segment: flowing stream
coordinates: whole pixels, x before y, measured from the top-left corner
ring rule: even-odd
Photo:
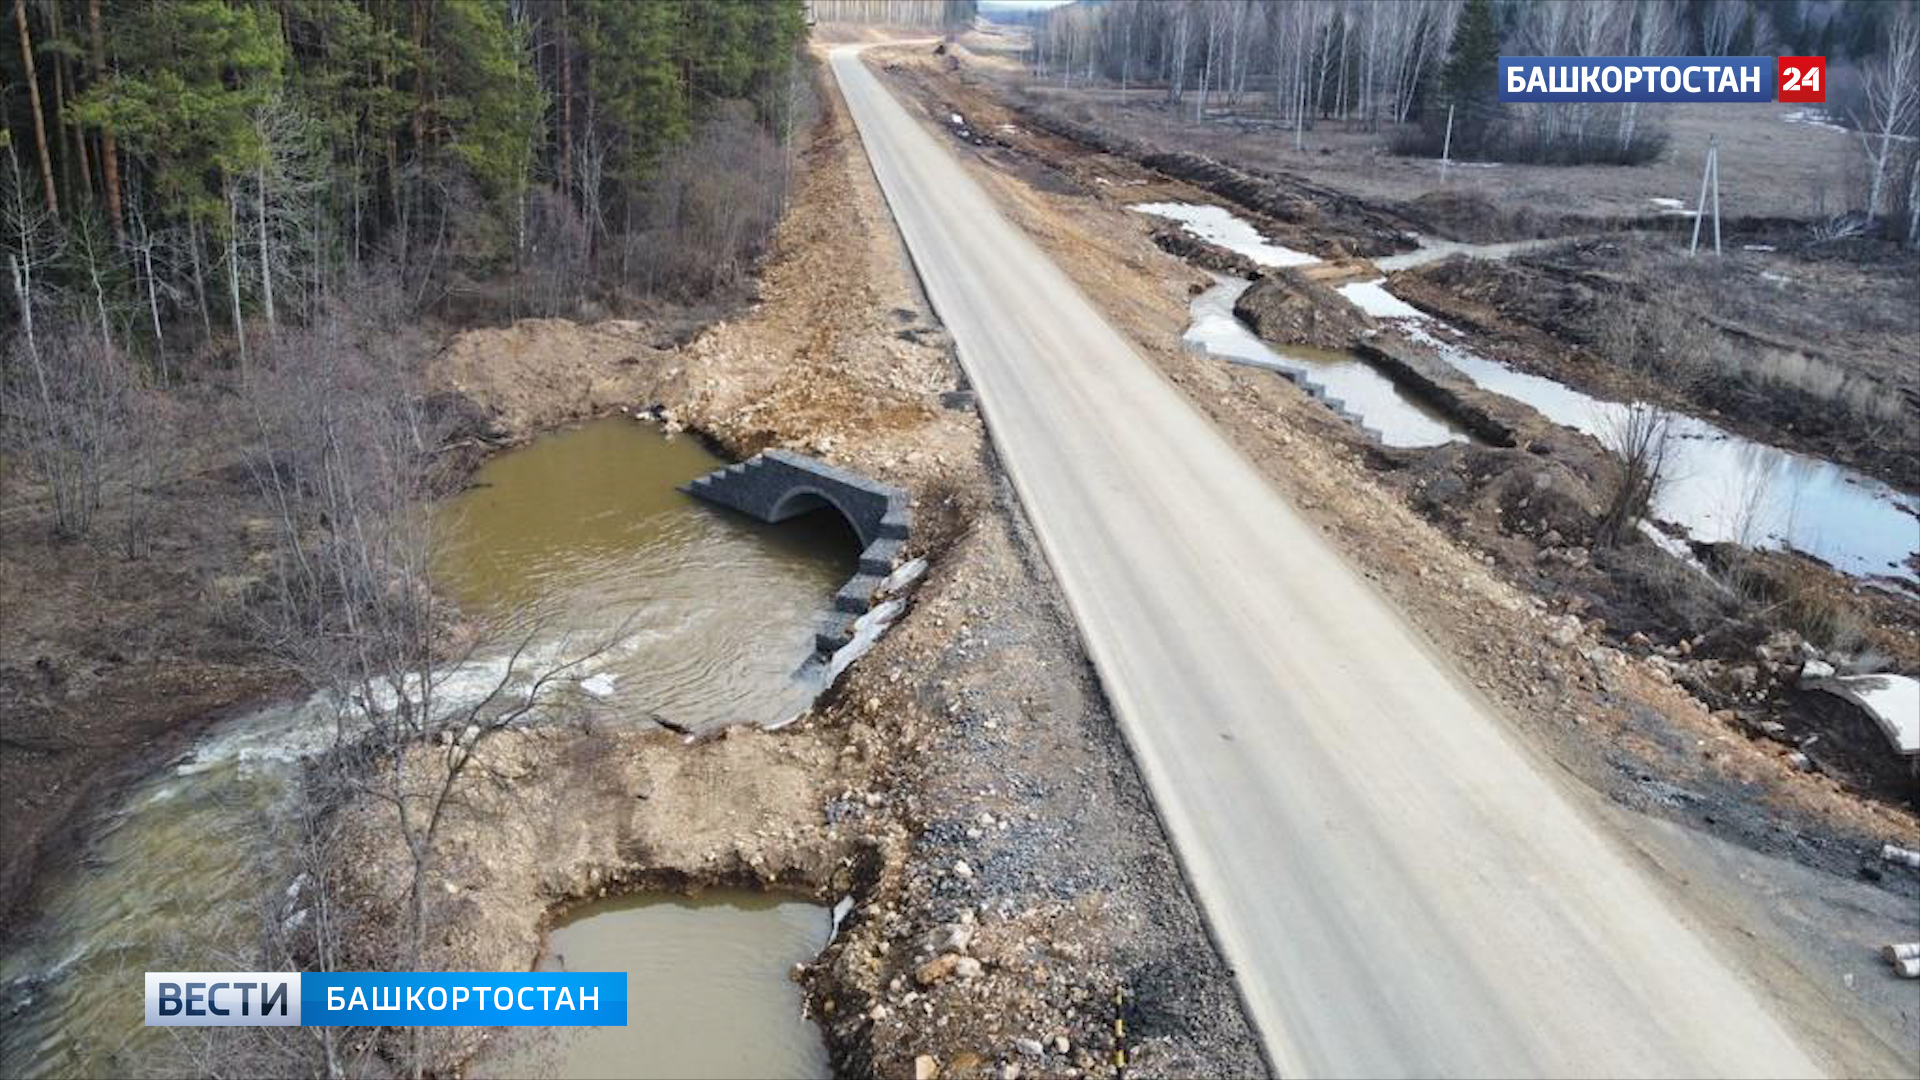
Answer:
[[[1812,555],[1853,576],[1895,578],[1910,587],[1920,586],[1920,499],[1845,466],[1749,440],[1690,414],[1663,410],[1669,429],[1669,479],[1655,496],[1653,515],[1683,528],[1696,540],[1737,543],[1752,547],[1789,547]],[[1194,298],[1188,343],[1240,363],[1303,372],[1391,446],[1423,446],[1462,437],[1456,427],[1408,397],[1375,369],[1356,358],[1271,347],[1239,322],[1231,307],[1246,284],[1216,275],[1216,286]],[[1617,442],[1635,405],[1596,398],[1550,379],[1481,356],[1461,344],[1458,331],[1394,296],[1380,279],[1342,284],[1339,293],[1374,318],[1396,322],[1478,386],[1528,405],[1555,423],[1579,430],[1610,446]],[[1130,209],[1175,221],[1195,236],[1242,254],[1263,267],[1299,266],[1317,261],[1313,256],[1269,242],[1253,224],[1220,206],[1164,203],[1135,205]],[[1478,245],[1426,240],[1418,251],[1375,261],[1381,268],[1404,268],[1456,255],[1498,259],[1546,245],[1550,240]]]
[[[633,616],[625,638],[583,672],[582,688],[602,700],[600,711],[641,724],[656,712],[693,727],[778,721],[806,706],[818,677],[799,674],[834,591],[851,574],[858,554],[849,526],[818,516],[769,527],[697,502],[675,490],[684,482],[723,463],[690,437],[667,438],[650,425],[612,418],[549,436],[493,459],[476,476],[476,486],[445,505],[440,521],[453,538],[435,570],[469,616],[499,625],[508,641],[534,631],[533,660],[573,655]],[[217,724],[186,756],[151,773],[96,825],[77,864],[36,887],[37,920],[0,961],[0,1077],[124,1076],[193,1068],[169,1056],[168,1031],[142,1026],[141,975],[146,970],[254,970],[263,921],[296,918],[301,900],[285,850],[297,762],[331,744],[336,712],[318,697],[259,709]],[[728,988],[769,999],[734,1003],[733,1009],[799,1013],[784,982],[790,958],[767,947],[768,928],[732,916],[751,903],[681,906],[677,920],[617,924],[687,937],[685,941],[630,942],[628,948],[671,950],[683,979],[709,960],[733,973]],[[447,703],[476,699],[498,681],[506,662],[496,649],[442,674],[438,694]],[[765,1059],[812,1071],[822,1051],[790,1033],[769,1033]],[[590,946],[570,950],[571,963],[596,970],[620,970],[631,951],[593,956]],[[766,958],[765,978],[746,979],[742,951]],[[769,902],[777,919],[800,921],[787,905]],[[635,1001],[649,991],[636,971]],[[688,1040],[712,1034],[683,1026]]]

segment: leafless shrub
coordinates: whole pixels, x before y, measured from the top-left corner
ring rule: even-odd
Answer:
[[[40,332],[31,348],[23,337],[15,340],[0,379],[0,408],[7,444],[24,459],[45,486],[55,535],[72,538],[92,532],[104,506],[116,495],[125,493],[127,554],[134,557],[146,553],[152,493],[166,459],[161,423],[165,413],[141,385],[140,375],[90,329],[68,324]]]
[[[422,969],[435,913],[440,823],[483,743],[499,730],[552,717],[559,688],[612,641],[579,650],[526,633],[509,642],[482,631],[448,655],[450,613],[441,610],[429,576],[437,544],[431,501],[433,456],[443,443],[441,425],[423,405],[414,367],[390,342],[395,311],[330,312],[306,327],[288,327],[244,384],[247,407],[257,429],[248,460],[264,499],[273,509],[279,541],[271,582],[255,616],[262,639],[333,701],[334,744],[313,784],[336,800],[371,802],[392,826],[392,842],[405,853],[409,875],[390,954],[400,969]],[[426,1066],[424,1037],[415,1029],[397,1052],[404,1070],[418,1076]]]
[[[1614,420],[1607,442],[1615,457],[1614,474],[1607,488],[1603,510],[1596,532],[1598,543],[1616,547],[1638,526],[1666,478],[1670,455],[1670,414],[1648,404],[1633,404],[1625,408]]]
[[[529,194],[527,205],[527,242],[520,255],[517,269],[518,313],[546,316],[572,315],[582,297],[581,289],[591,253],[590,222],[566,199],[552,189],[540,188]]]
[[[1882,30],[1881,49],[1862,67],[1862,89],[1866,111],[1853,117],[1862,149],[1869,166],[1870,182],[1865,206],[1869,224],[1887,212],[1889,189],[1899,188],[1898,152],[1920,118],[1920,20],[1909,5],[1896,5]]]
[[[1727,581],[1746,601],[1750,609],[1779,628],[1796,631],[1806,640],[1832,652],[1849,653],[1860,648],[1867,636],[1870,620],[1850,597],[1848,588],[1836,582],[1835,575],[1799,557],[1776,552],[1742,550],[1733,554],[1724,574]]]
[[[1680,393],[1690,392],[1711,378],[1723,367],[1723,351],[1719,336],[1698,317],[1661,302],[1637,302],[1628,297],[1617,295],[1604,304],[1594,327],[1595,346],[1612,364],[1643,374]]]
[[[291,874],[289,885],[264,889],[249,915],[234,916],[234,924],[212,934],[200,927],[199,942],[191,948],[161,941],[157,966],[181,970],[288,971],[333,972],[351,969],[349,940],[361,930],[354,907],[343,902],[341,836],[327,769],[309,769],[307,782],[294,786],[287,814],[272,816],[273,829],[263,849],[273,853],[271,878]],[[373,1053],[378,1044],[368,1028],[310,1027],[165,1028],[166,1040],[149,1049],[142,1064],[145,1074],[159,1076],[324,1076],[332,1080],[388,1074]],[[208,956],[206,941],[233,942],[233,946]]]

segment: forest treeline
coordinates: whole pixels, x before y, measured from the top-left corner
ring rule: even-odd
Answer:
[[[11,39],[0,55],[9,163],[6,238],[16,319],[53,309],[89,308],[114,340],[155,349],[181,326],[209,337],[256,317],[270,328],[312,307],[370,258],[384,259],[421,305],[508,279],[517,312],[555,307],[570,278],[592,278],[617,289],[698,291],[737,271],[777,216],[787,176],[787,151],[811,96],[798,47],[807,30],[800,0],[87,0],[5,0]]]
[[[1636,104],[1502,106],[1494,79],[1498,55],[1825,55],[1834,81],[1828,110],[1891,143],[1914,118],[1883,100],[1888,79],[1904,79],[1901,26],[1913,18],[1911,0],[1105,0],[1085,1],[1034,13],[1031,64],[1035,76],[1062,83],[1155,88],[1203,122],[1215,115],[1266,114],[1297,134],[1325,120],[1371,129],[1414,123],[1419,128],[1399,132],[1394,144],[1404,153],[1439,156],[1447,147],[1447,110],[1455,112],[1450,150],[1455,154],[1508,161],[1636,162],[1659,153],[1663,138]],[[1875,162],[1872,171],[1893,177],[1895,162]],[[1882,190],[1871,196],[1876,210],[1888,202]]]
[[[809,0],[811,13],[816,22],[942,28],[961,27],[971,22],[976,13],[976,0]]]

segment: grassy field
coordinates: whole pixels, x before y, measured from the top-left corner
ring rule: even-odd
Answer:
[[[1177,106],[1166,102],[1163,87],[1128,91],[1031,82],[1004,64],[982,67],[1071,118],[1173,149],[1191,151],[1243,166],[1298,174],[1358,197],[1385,202],[1407,202],[1440,188],[1485,197],[1504,209],[1525,207],[1599,217],[1659,214],[1665,207],[1654,199],[1676,200],[1691,209],[1698,196],[1704,158],[1710,137],[1719,139],[1722,207],[1724,216],[1822,219],[1860,205],[1865,182],[1858,136],[1829,127],[1787,120],[1798,107],[1778,104],[1657,104],[1645,106],[1640,121],[1663,127],[1670,137],[1658,159],[1644,166],[1562,166],[1462,163],[1443,172],[1437,160],[1395,156],[1389,150],[1396,128],[1389,124],[1372,133],[1339,121],[1323,121],[1307,131],[1297,151],[1292,130],[1276,125],[1268,102],[1244,98],[1239,109],[1210,110],[1210,122],[1194,124],[1192,97]]]

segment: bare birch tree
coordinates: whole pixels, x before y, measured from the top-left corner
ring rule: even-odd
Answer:
[[[1882,52],[1866,65],[1861,76],[1866,115],[1854,117],[1870,174],[1867,210],[1869,221],[1877,220],[1886,210],[1886,187],[1898,142],[1908,138],[1920,113],[1920,20],[1915,19],[1911,6],[1901,5],[1886,24]]]

